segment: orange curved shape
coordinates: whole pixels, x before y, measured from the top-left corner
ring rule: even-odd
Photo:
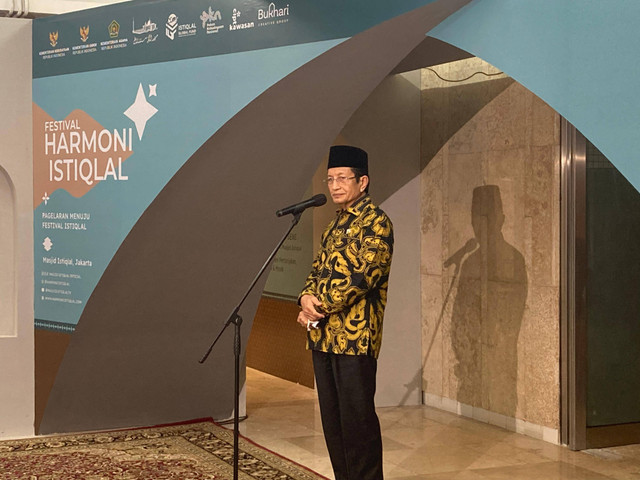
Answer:
[[[84,111],[77,109],[73,111],[63,120],[57,121],[34,103],[33,108],[33,164],[34,186],[33,201],[34,209],[38,207],[45,197],[50,195],[58,189],[63,189],[76,198],[82,197],[102,180],[112,179],[126,180],[121,164],[132,154],[133,128],[126,128],[108,132],[103,126]]]

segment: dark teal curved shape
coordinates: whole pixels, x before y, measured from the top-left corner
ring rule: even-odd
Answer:
[[[613,1],[589,0],[574,1],[558,0],[475,0],[469,5],[455,14],[430,31],[429,35],[454,45],[479,57],[499,68],[533,92],[568,120],[596,145],[636,188],[640,189],[640,163],[637,159],[637,153],[640,149],[640,95],[638,88],[640,65],[636,60],[640,49],[640,37],[637,26],[640,19],[640,3],[636,0],[617,0]]]

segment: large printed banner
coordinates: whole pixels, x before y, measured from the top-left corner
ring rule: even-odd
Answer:
[[[556,0],[351,0],[277,0],[160,0],[128,2],[78,13],[37,19],[33,23],[34,177],[36,326],[75,335],[43,335],[60,347],[36,351],[36,362],[48,376],[35,396],[42,418],[40,433],[89,430],[164,423],[208,416],[225,419],[232,406],[228,385],[230,361],[214,350],[215,361],[204,367],[194,365],[194,353],[208,346],[207,340],[221,324],[286,226],[273,221],[273,211],[301,198],[323,155],[356,109],[392,70],[416,52],[443,63],[449,57],[433,44],[422,50],[426,34],[484,59],[530,89],[584,133],[637,188],[640,182],[637,159],[640,110],[635,93],[638,64],[627,62],[640,47],[636,27],[640,4],[635,0],[584,3],[580,9]],[[245,321],[254,313],[258,300],[249,296]],[[41,351],[60,355],[55,365]],[[293,255],[273,267],[299,261]],[[626,75],[611,76],[624,64]]]
[[[346,8],[338,1],[245,2],[193,0],[187,1],[136,2],[40,20],[34,23],[33,86],[34,111],[35,305],[36,327],[72,333],[95,286],[126,235],[155,196],[201,144],[250,101],[281,78],[358,31],[385,18],[388,9],[368,4],[367,8]],[[309,263],[309,229],[301,225],[274,264],[274,277],[267,288],[274,293],[290,297],[298,286],[289,270]],[[404,2],[404,10],[423,2]]]
[[[350,117],[397,64],[425,40],[425,33],[471,0],[410,0],[394,3],[299,0],[278,2],[215,0],[164,0],[127,3],[33,21],[34,174],[36,315],[36,426],[39,433],[79,431],[176,422],[192,418],[229,418],[232,409],[230,333],[224,334],[205,365],[198,362],[291,221],[275,217],[275,210],[303,199],[316,169]],[[244,317],[242,346],[246,344],[261,290],[282,297],[295,297],[303,279],[288,283],[296,275],[305,275],[311,260],[309,226],[298,225],[284,245],[267,284],[263,278],[238,312]]]

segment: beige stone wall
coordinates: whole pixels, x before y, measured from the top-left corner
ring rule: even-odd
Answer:
[[[429,68],[422,72],[422,255],[421,259],[423,386],[425,397],[456,405],[461,413],[508,427],[516,427],[515,423],[559,429],[559,115],[518,83],[503,75],[490,76],[476,75],[462,82],[444,82]],[[476,58],[434,67],[446,79],[462,79],[477,71],[496,72],[494,68]]]

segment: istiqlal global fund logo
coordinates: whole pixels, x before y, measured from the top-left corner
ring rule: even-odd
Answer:
[[[178,17],[174,14],[172,13],[168,18],[168,20],[166,24],[166,28],[165,32],[167,37],[172,40],[176,39],[175,38],[175,36],[178,26]]]

